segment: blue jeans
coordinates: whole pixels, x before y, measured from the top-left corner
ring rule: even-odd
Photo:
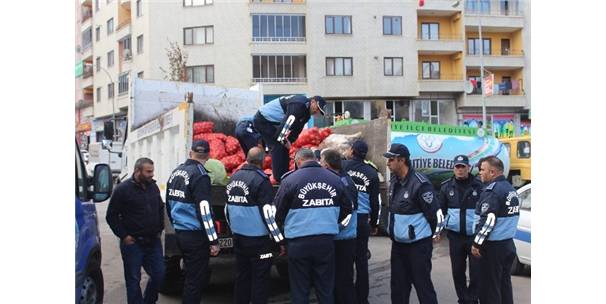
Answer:
[[[149,303],[155,303],[158,299],[158,290],[164,279],[165,273],[165,269],[161,242],[160,238],[155,238],[144,243],[138,239],[136,243],[131,245],[126,245],[120,240],[120,246],[124,267],[124,273],[126,284],[128,304]],[[142,296],[140,285],[141,275],[141,266],[150,277],[145,289],[145,293],[143,297]]]

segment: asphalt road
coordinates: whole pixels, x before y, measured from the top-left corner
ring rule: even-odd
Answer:
[[[105,216],[108,202],[97,204],[102,241],[102,270],[104,275],[105,291],[105,303],[126,303],[126,293],[123,274],[123,266],[118,244],[118,240],[113,234],[105,221]],[[370,284],[370,293],[369,300],[370,304],[390,303],[390,258],[391,241],[386,237],[371,237],[369,244],[372,256],[369,262]],[[444,238],[439,244],[434,246],[432,278],[438,297],[439,303],[458,303],[452,280],[450,261],[448,254],[448,241]],[[228,262],[220,262],[213,271],[212,279],[209,287],[203,297],[203,303],[232,303],[233,284],[235,277],[235,268],[233,264]],[[512,276],[514,303],[523,304],[531,302],[531,282],[530,273],[520,276]],[[271,283],[272,289],[269,303],[289,303],[289,288],[287,280],[281,279],[273,267]],[[160,295],[158,303],[180,303],[180,297]],[[144,288],[148,277],[143,270],[141,287]],[[414,289],[410,303],[418,303]],[[312,299],[311,303],[318,303]]]

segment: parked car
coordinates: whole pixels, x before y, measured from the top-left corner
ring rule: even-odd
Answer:
[[[511,274],[519,274],[523,272],[525,267],[530,267],[531,263],[531,184],[527,184],[519,189],[517,191],[520,202],[520,216],[516,234],[514,238],[514,242],[517,250],[517,255],[512,267]]]
[[[95,203],[107,200],[111,194],[113,185],[110,167],[106,164],[97,164],[93,170],[92,178],[87,174],[82,156],[76,144],[75,157],[76,168],[75,189],[75,276],[75,299],[77,304],[92,304],[103,303],[103,276],[101,270],[101,254],[100,235],[98,227],[97,213]]]

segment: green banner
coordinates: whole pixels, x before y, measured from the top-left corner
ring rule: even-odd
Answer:
[[[82,76],[84,67],[83,61],[81,61],[77,63],[75,67],[75,77],[79,77]]]
[[[465,136],[477,136],[477,128],[473,128],[460,126],[445,125],[441,125],[418,122],[401,121],[399,122],[391,122],[391,130],[398,132],[425,133],[446,135]]]
[[[336,121],[334,125],[335,127],[348,125],[364,123],[368,122],[367,120],[359,119],[354,119],[350,118],[348,119],[344,119]]]

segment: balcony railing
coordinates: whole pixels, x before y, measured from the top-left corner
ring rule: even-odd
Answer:
[[[421,77],[424,75],[420,74],[419,73],[418,80],[421,81],[459,81],[464,80],[464,78],[462,74],[448,74],[440,73],[438,77],[436,78],[425,78]]]
[[[524,52],[523,50],[505,49],[499,52],[490,54],[484,54],[484,56],[524,56]],[[469,56],[480,56],[480,52],[478,51],[474,52],[470,52],[468,49],[467,54]]]
[[[254,37],[252,38],[253,42],[304,42],[306,41],[306,37]]]
[[[277,3],[294,4],[301,4],[305,3],[305,0],[252,0],[249,2],[254,3]]]
[[[92,9],[88,8],[86,9],[82,9],[81,23],[83,23],[92,18],[93,14]]]
[[[304,78],[254,78],[251,80],[255,83],[303,83],[307,82],[307,78],[303,77]]]
[[[437,37],[429,37],[422,35],[424,34],[419,34],[417,38],[417,40],[422,41],[454,41],[463,40],[464,36],[460,34],[450,35],[440,35]]]
[[[93,66],[91,65],[85,65],[83,71],[82,77],[85,79],[93,76]]]
[[[479,6],[477,0],[466,0],[465,3],[465,15],[474,15],[497,16],[522,16],[522,12],[520,8],[520,1],[516,0],[510,1],[497,0],[485,1],[479,1]]]

